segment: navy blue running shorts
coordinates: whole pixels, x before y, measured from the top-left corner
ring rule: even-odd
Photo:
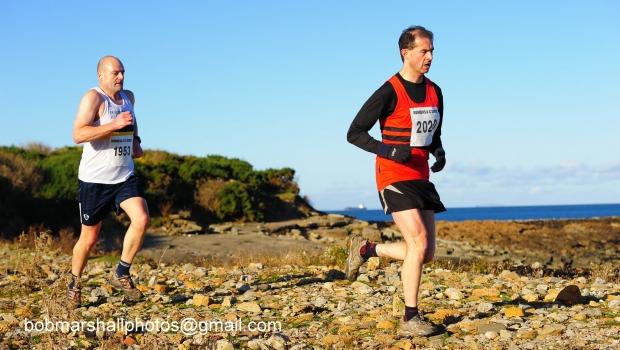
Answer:
[[[117,184],[104,184],[79,181],[79,202],[80,220],[83,225],[89,226],[93,226],[101,222],[112,207],[118,216],[121,211],[120,204],[125,200],[134,197],[144,197],[139,187],[138,180],[134,174],[125,181]]]
[[[379,192],[380,200],[385,213],[390,214],[394,212],[402,211],[412,209],[431,210],[437,213],[442,212],[446,210],[434,186],[430,181],[424,180],[411,180],[392,183]]]

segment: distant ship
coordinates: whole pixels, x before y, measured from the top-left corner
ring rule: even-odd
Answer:
[[[345,207],[344,209],[345,211],[358,210],[367,210],[367,206],[366,208],[363,204],[358,204],[357,206],[351,207]]]

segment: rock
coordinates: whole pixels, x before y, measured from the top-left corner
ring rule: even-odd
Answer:
[[[549,287],[545,284],[540,284],[536,286],[536,291],[541,294],[544,293],[546,293]]]
[[[554,302],[561,291],[558,289],[550,289],[545,296],[544,299],[545,302]]]
[[[359,274],[359,275],[356,280],[360,282],[369,283],[370,283],[370,280],[367,274]]]
[[[484,302],[482,303],[480,303],[477,307],[477,312],[480,313],[486,313],[490,311],[494,308],[493,304]]]
[[[484,333],[485,338],[490,339],[495,339],[498,335],[498,333],[494,331],[488,331]]]
[[[135,345],[137,343],[135,338],[134,338],[131,336],[126,336],[123,340],[123,344],[127,346]]]
[[[471,298],[475,300],[484,298],[493,301],[497,301],[501,300],[500,295],[500,291],[494,288],[478,288],[480,289],[476,289],[472,290]]]
[[[461,315],[461,311],[454,309],[449,309],[439,308],[441,309],[437,309],[434,313],[429,315],[429,319],[430,318],[438,322],[443,323],[446,318],[449,317],[457,317]]]
[[[372,242],[382,242],[381,231],[376,228],[369,226],[368,227],[364,227],[361,232],[361,236],[365,239],[369,240]]]
[[[527,328],[523,329],[519,329],[517,332],[517,338],[528,340],[531,340],[537,337],[537,331],[533,329]]]
[[[567,314],[563,312],[555,312],[550,314],[549,313],[548,317],[553,320],[560,323],[565,321],[569,318]]]
[[[510,340],[512,337],[512,333],[510,331],[504,330],[500,330],[499,335],[502,340]]]
[[[403,300],[396,294],[393,295],[392,306],[392,316],[396,317],[400,317],[404,316],[404,311],[405,305]]]
[[[452,300],[459,300],[463,299],[463,294],[458,290],[454,288],[449,288],[444,291],[444,293],[445,295]]]
[[[163,294],[167,293],[170,289],[167,285],[163,284],[156,284],[153,289],[157,292],[161,294]]]
[[[400,340],[393,344],[391,349],[397,349],[408,350],[412,349],[413,346],[410,341],[406,340]]]
[[[215,350],[234,350],[234,346],[227,340],[223,339],[221,339],[216,342]]]
[[[202,267],[198,267],[192,271],[192,275],[197,278],[201,278],[207,275],[207,273],[206,269]]]
[[[581,321],[585,321],[587,319],[587,315],[585,313],[581,312],[579,313],[577,313],[573,318],[574,320]]]
[[[382,231],[385,238],[389,240],[395,240],[402,239],[402,235],[399,231],[389,228],[384,228]]]
[[[201,285],[198,283],[192,281],[188,281],[184,282],[185,289],[197,290],[202,289],[202,285]]]
[[[204,295],[200,294],[194,294],[192,299],[193,303],[193,305],[200,306],[208,306],[210,300],[209,296]]]
[[[372,293],[373,292],[373,288],[364,283],[356,281],[352,283],[351,282],[351,287],[359,293],[368,295]]]
[[[256,286],[256,289],[260,291],[266,291],[270,289],[271,289],[271,287],[270,285],[265,283],[261,283]]]
[[[259,305],[255,302],[242,302],[244,303],[237,304],[236,309],[240,311],[255,313],[260,313],[261,309]]]
[[[520,276],[514,272],[507,270],[503,270],[498,277],[505,280],[518,281],[520,280]]]
[[[289,338],[281,334],[275,334],[268,338],[266,342],[266,344],[275,350],[282,350],[287,348],[288,339]]]
[[[5,334],[11,329],[10,323],[5,321],[1,321],[0,324],[0,333]]]
[[[229,296],[225,296],[221,304],[221,306],[227,308],[231,307],[232,303],[236,302],[235,301],[234,297]]]
[[[488,277],[480,275],[476,276],[475,276],[472,281],[473,283],[479,285],[483,285],[487,284],[489,280]]]
[[[581,294],[578,286],[574,285],[569,285],[561,290],[556,297],[554,301],[569,305],[574,305],[580,303],[581,299]]]
[[[395,328],[395,326],[391,321],[383,320],[384,321],[379,321],[376,326],[376,328],[381,329],[390,330]]]
[[[519,307],[508,307],[503,310],[505,316],[508,317],[524,317],[524,310]]]
[[[268,349],[267,345],[265,345],[265,341],[262,339],[253,339],[249,341],[248,342],[246,345],[248,349],[255,350]]]
[[[341,336],[336,334],[329,334],[323,337],[323,343],[325,346],[325,348],[331,348],[332,346],[337,344],[341,342],[342,340]]]
[[[563,325],[552,324],[550,325],[545,326],[540,330],[538,332],[539,336],[555,336],[560,335],[564,332],[565,328]]]
[[[251,286],[245,283],[238,283],[236,288],[239,293],[245,293],[247,291],[251,290]]]
[[[478,334],[483,334],[490,331],[496,332],[500,332],[502,330],[506,330],[506,326],[503,324],[490,322],[492,323],[481,323],[476,326]]]
[[[319,296],[312,301],[312,303],[315,307],[320,308],[324,307],[326,305],[328,301],[327,299],[321,296]]]
[[[380,258],[378,257],[372,257],[368,259],[367,264],[367,271],[374,271],[378,269],[380,265]]]

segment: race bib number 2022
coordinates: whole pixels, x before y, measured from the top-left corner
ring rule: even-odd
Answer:
[[[410,112],[412,124],[411,137],[411,146],[420,147],[431,145],[435,130],[438,128],[440,117],[439,110],[435,107],[417,107],[415,108],[410,108]]]

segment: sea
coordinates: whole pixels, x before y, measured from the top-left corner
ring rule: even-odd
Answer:
[[[454,221],[477,220],[501,220],[505,221],[516,220],[548,220],[571,219],[603,218],[606,217],[620,217],[620,204],[585,204],[581,205],[551,205],[529,206],[500,206],[478,207],[447,208],[447,211],[436,215],[436,220]],[[340,214],[354,217],[367,221],[393,221],[391,215],[385,215],[383,210],[369,209],[351,209],[345,210],[326,211],[329,213]]]

